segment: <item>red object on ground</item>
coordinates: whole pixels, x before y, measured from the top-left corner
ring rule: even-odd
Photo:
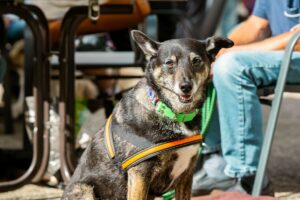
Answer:
[[[264,196],[254,197],[250,195],[242,193],[236,192],[222,192],[220,193],[214,194],[206,196],[202,196],[196,197],[191,198],[191,200],[277,200],[277,198],[269,196]]]

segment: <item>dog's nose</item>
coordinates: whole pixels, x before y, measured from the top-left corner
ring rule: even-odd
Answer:
[[[191,91],[193,87],[192,82],[186,81],[182,82],[179,84],[179,86],[182,92],[186,94],[190,92],[191,92]]]

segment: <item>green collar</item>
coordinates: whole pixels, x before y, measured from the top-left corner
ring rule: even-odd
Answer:
[[[148,95],[152,104],[156,107],[156,111],[162,115],[174,121],[181,122],[187,122],[192,121],[199,111],[199,109],[195,109],[193,112],[187,113],[177,113],[173,112],[171,108],[169,107],[163,102],[159,100],[154,90],[150,87],[148,87]]]
[[[199,110],[197,109],[192,112],[188,113],[174,113],[171,108],[169,108],[166,104],[161,101],[158,101],[156,105],[156,111],[160,113],[164,116],[172,120],[179,122],[187,122],[192,121],[197,114],[198,114]]]

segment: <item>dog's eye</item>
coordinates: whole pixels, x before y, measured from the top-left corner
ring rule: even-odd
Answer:
[[[195,57],[194,59],[193,57],[192,64],[192,65],[197,66],[201,64],[202,62],[201,58]]]
[[[174,61],[170,59],[168,60],[166,60],[165,63],[167,65],[170,67],[172,67],[174,65]]]

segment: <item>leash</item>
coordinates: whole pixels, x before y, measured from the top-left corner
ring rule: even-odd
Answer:
[[[216,91],[213,85],[213,83],[208,84],[207,93],[206,99],[201,110],[202,117],[201,120],[201,125],[202,131],[201,129],[200,136],[201,134],[203,139],[204,139],[208,129],[211,121],[214,108],[216,99]],[[166,192],[166,193],[162,195],[163,199],[164,200],[172,200],[175,196],[175,190],[171,190],[173,191]],[[203,147],[203,145],[201,145],[199,149],[198,158],[199,159],[201,158]]]

